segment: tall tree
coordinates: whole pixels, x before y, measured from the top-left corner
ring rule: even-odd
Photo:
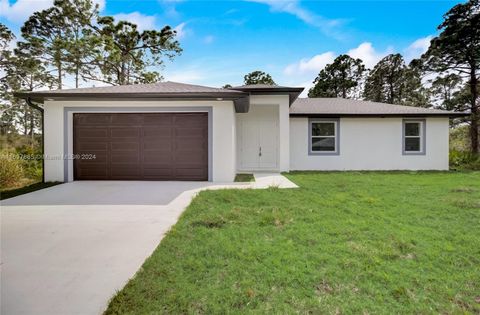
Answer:
[[[97,30],[103,41],[103,54],[98,61],[102,73],[106,82],[116,85],[122,85],[136,83],[148,83],[157,81],[161,79],[160,74],[156,71],[150,71],[153,67],[157,68],[163,64],[162,56],[171,59],[180,54],[182,50],[178,42],[175,38],[177,32],[169,26],[164,26],[160,31],[152,30],[147,30],[140,32],[135,24],[125,21],[120,21],[116,24],[113,17],[101,17],[98,21],[99,26]]]
[[[378,102],[384,102],[392,104],[401,102],[403,90],[403,80],[406,70],[406,66],[402,56],[399,54],[390,54],[378,62],[369,74],[366,80],[364,94],[365,99]]]
[[[55,13],[64,19],[63,23],[68,29],[67,33],[68,37],[65,38],[66,60],[65,71],[74,76],[75,87],[78,88],[81,80],[100,80],[98,76],[100,74],[95,65],[95,61],[100,53],[101,41],[95,33],[92,27],[99,18],[99,4],[94,4],[92,0],[56,0],[54,4],[56,9]]]
[[[268,74],[262,71],[254,71],[244,76],[244,84],[247,85],[263,84],[272,85],[276,85],[270,74]]]
[[[362,60],[352,58],[347,55],[341,55],[336,58],[332,64],[328,64],[325,68],[321,70],[314,82],[314,86],[309,90],[308,97],[336,97],[351,98],[355,99],[360,98],[360,94],[358,91],[362,85],[362,81],[366,70]]]
[[[458,74],[467,78],[469,86],[469,109],[471,112],[470,127],[471,151],[476,153],[480,152],[479,134],[480,132],[480,102],[479,98],[480,64],[480,0],[470,0],[467,2],[456,5],[444,15],[444,21],[437,27],[441,32],[438,36],[432,39],[429,49],[422,57],[426,62],[428,69],[433,71],[449,73],[453,71]]]
[[[4,25],[5,24],[0,23],[0,71],[4,71],[5,68],[9,62],[12,52],[10,48],[11,43],[15,40],[15,36],[14,35],[9,28]]]
[[[364,91],[364,98],[368,100],[393,104],[400,104],[412,106],[428,107],[429,105],[426,89],[422,86],[420,66],[417,61],[411,63],[407,66],[403,58],[400,54],[390,54],[378,62],[368,76],[366,80]]]
[[[30,134],[33,139],[35,129],[39,124],[39,113],[28,106],[25,102],[14,97],[13,92],[21,90],[32,90],[44,87],[51,88],[55,80],[46,69],[42,61],[20,50],[14,50],[14,54],[11,49],[15,37],[8,28],[0,24],[0,44],[1,48],[0,71],[2,75],[0,79],[0,84],[2,88],[0,93],[1,103],[1,133],[4,134],[11,132],[17,131],[15,126],[21,126],[20,131],[25,135]]]
[[[17,43],[19,52],[24,55],[29,55],[46,63],[53,68],[56,73],[57,84],[57,88],[61,89],[63,85],[63,79],[65,75],[65,65],[67,57],[65,38],[69,36],[67,27],[64,18],[57,13],[58,10],[55,6],[35,13],[25,22],[21,30],[22,37],[26,40]]]
[[[57,88],[62,89],[64,77],[67,73],[75,76],[75,87],[79,87],[80,78],[87,79],[95,79],[93,62],[98,52],[98,36],[94,36],[92,27],[98,17],[98,4],[94,4],[91,0],[55,0],[53,6],[45,10],[33,14],[25,23],[21,29],[24,40],[18,44],[20,50],[42,60],[55,70],[57,77]]]
[[[5,25],[0,23],[0,134],[6,134],[14,129],[15,112],[8,110],[11,106],[11,96],[7,82],[7,71],[11,68],[12,62],[12,52],[10,47],[15,38],[14,34]]]
[[[436,103],[441,109],[450,110],[460,110],[459,105],[456,101],[456,94],[461,88],[462,82],[462,78],[458,75],[454,73],[449,74],[436,76],[436,78],[430,81],[431,82],[430,93],[434,103]],[[462,104],[461,108],[465,107]]]
[[[420,60],[413,60],[405,69],[403,76],[403,87],[399,103],[405,105],[409,106],[422,107],[431,107],[429,91],[422,83],[423,70],[423,65]]]
[[[56,79],[47,71],[41,60],[17,52],[11,59],[11,63],[6,70],[6,76],[2,82],[5,87],[7,92],[6,97],[10,105],[6,110],[8,114],[13,116],[17,124],[21,125],[24,136],[28,134],[33,138],[36,129],[40,123],[40,112],[29,107],[24,101],[13,96],[13,92],[20,91],[31,91],[43,88],[51,88],[56,83]]]

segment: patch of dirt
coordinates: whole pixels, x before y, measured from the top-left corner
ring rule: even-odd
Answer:
[[[333,293],[334,289],[333,288],[327,281],[323,280],[321,280],[323,281],[319,284],[315,286],[315,290],[317,294],[317,295],[328,294],[329,294]]]
[[[192,226],[197,227],[216,228],[220,228],[224,226],[227,222],[226,221],[223,217],[219,217],[215,218],[207,218],[205,219],[192,222]]]
[[[476,190],[475,189],[468,187],[457,187],[459,188],[452,189],[451,192],[466,193],[472,193]]]

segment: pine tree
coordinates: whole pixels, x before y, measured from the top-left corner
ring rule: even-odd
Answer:
[[[321,70],[314,82],[314,86],[309,90],[308,97],[340,97],[357,99],[361,97],[361,90],[363,78],[366,70],[362,60],[352,58],[347,55],[341,55],[336,58],[332,64],[328,64],[325,68]]]

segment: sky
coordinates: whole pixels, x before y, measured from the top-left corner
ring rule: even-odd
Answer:
[[[378,60],[390,53],[401,53],[407,61],[419,56],[427,49],[430,39],[438,34],[437,27],[441,22],[443,14],[460,1],[431,0],[427,1],[378,1],[352,1],[342,0],[330,1],[272,0],[222,1],[174,0],[148,0],[144,1],[122,0],[95,0],[100,6],[102,15],[109,15],[136,23],[140,29],[161,28],[167,24],[177,30],[177,37],[183,50],[182,54],[171,61],[166,61],[161,73],[165,80],[220,87],[226,84],[241,85],[245,74],[257,70],[268,71],[278,85],[310,87],[318,72],[340,54],[346,54],[364,60],[367,67],[372,68]],[[31,13],[51,6],[54,0],[0,0],[0,20],[17,34],[21,26]],[[83,86],[92,85],[84,82]]]

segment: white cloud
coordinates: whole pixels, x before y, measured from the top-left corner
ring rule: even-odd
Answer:
[[[116,14],[113,16],[117,22],[118,21],[122,20],[127,21],[133,23],[137,25],[139,31],[147,30],[156,28],[156,17],[154,16],[145,15],[137,11],[129,13],[122,13]]]
[[[26,21],[34,12],[43,10],[48,8],[53,5],[53,0],[18,0],[11,5],[9,0],[0,0],[0,16],[5,18],[11,22],[20,24]]]
[[[289,75],[317,74],[320,70],[324,68],[325,66],[333,61],[335,57],[335,52],[330,51],[317,55],[316,55],[311,58],[304,58],[297,62],[289,65],[284,69],[284,74]]]
[[[430,36],[425,36],[427,37],[420,38],[416,40],[406,48],[404,50],[404,57],[407,62],[410,62],[411,60],[419,57],[429,49],[431,39],[434,37]]]
[[[172,18],[178,18],[180,15],[178,11],[177,13],[176,6],[176,5],[184,1],[185,0],[158,0],[158,3],[162,6],[163,10],[163,14]]]
[[[0,0],[0,17],[4,17],[9,21],[13,23],[22,24],[35,12],[43,10],[53,6],[53,0],[18,0],[14,3],[10,3],[10,0]],[[93,0],[94,3],[98,3],[101,12],[105,7],[105,0]]]
[[[364,42],[357,47],[349,50],[346,54],[353,58],[357,58],[362,59],[367,68],[373,68],[380,59],[393,52],[393,49],[390,47],[386,49],[386,50],[382,52],[378,52],[372,45],[372,43],[368,42]]]
[[[176,38],[179,39],[183,39],[188,33],[188,29],[184,26],[186,26],[186,22],[183,22],[176,26],[174,29],[176,32]]]
[[[318,27],[326,34],[331,36],[338,37],[338,33],[333,30],[334,27],[341,25],[341,20],[335,19],[327,19],[321,16],[317,15],[310,11],[301,7],[298,0],[246,0],[248,1],[265,4],[269,6],[272,12],[282,12],[287,13],[293,15],[304,22],[308,24],[313,26]]]
[[[215,39],[216,38],[212,35],[207,35],[209,36],[204,37],[203,41],[205,44],[209,44],[213,42]]]

